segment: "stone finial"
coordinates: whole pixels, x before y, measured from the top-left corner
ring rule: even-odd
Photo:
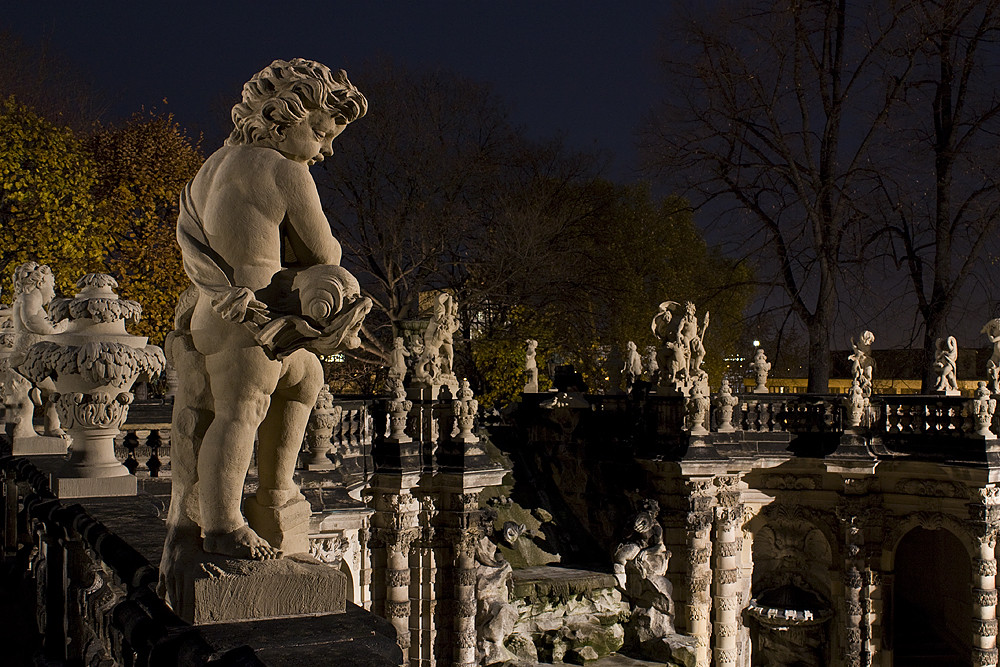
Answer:
[[[976,434],[990,440],[998,438],[991,430],[992,421],[996,407],[996,399],[992,398],[991,393],[985,381],[979,381],[978,386],[973,399],[966,401],[965,406],[966,412],[972,419]]]
[[[987,373],[989,380],[989,389],[994,393],[1000,393],[1000,318],[994,318],[987,322],[982,328],[981,333],[986,335],[993,347],[991,356],[987,363]]]
[[[863,395],[867,398],[871,396],[873,388],[873,371],[875,364],[872,354],[871,347],[875,339],[874,334],[866,329],[860,336],[856,343],[852,337],[851,341],[853,352],[849,357],[852,367],[852,373],[853,381],[857,382]]]
[[[305,466],[308,470],[331,470],[335,467],[328,454],[332,447],[331,437],[334,429],[340,421],[342,416],[342,408],[334,404],[334,398],[327,385],[322,385],[306,427],[304,443],[307,451]]]
[[[709,433],[708,424],[710,413],[711,402],[708,395],[707,384],[707,375],[703,380],[695,381],[691,389],[691,394],[687,401],[687,405],[690,422],[690,431],[691,435],[705,435]]]
[[[394,378],[390,380],[392,387],[393,398],[388,402],[388,410],[390,425],[390,431],[387,440],[392,443],[399,444],[409,443],[413,440],[405,433],[408,415],[412,407],[412,402],[406,398],[406,392],[401,378]]]
[[[473,444],[479,441],[478,437],[474,435],[472,431],[475,418],[478,412],[479,403],[474,398],[468,379],[463,379],[453,402],[453,410],[457,421],[458,433],[455,439],[462,443]]]
[[[735,405],[739,404],[739,399],[732,394],[731,387],[728,379],[723,379],[720,391],[716,398],[716,403],[719,413],[719,424],[718,431],[722,433],[728,433],[736,430],[732,422]]]
[[[849,392],[842,400],[844,406],[846,411],[847,423],[848,428],[857,428],[861,426],[863,421],[866,410],[869,404],[869,398],[865,395],[857,377],[852,382]]]
[[[756,385],[753,393],[760,394],[769,393],[766,384],[771,366],[762,348],[757,348],[754,359],[750,368],[754,375]]]
[[[940,338],[936,340],[936,349],[935,360],[932,367],[937,375],[935,391],[947,395],[960,395],[957,378],[958,345],[955,336],[950,336],[946,339]]]

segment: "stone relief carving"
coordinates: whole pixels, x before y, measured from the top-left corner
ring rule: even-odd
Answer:
[[[716,398],[716,406],[718,410],[718,432],[723,433],[728,433],[736,430],[733,424],[733,418],[734,408],[739,404],[739,398],[733,395],[728,379],[723,379],[719,393]]]
[[[177,229],[184,267],[194,286],[178,301],[177,329],[167,341],[181,381],[174,407],[174,424],[188,422],[188,428],[175,429],[172,450],[173,480],[167,539],[161,564],[161,583],[172,605],[183,598],[184,549],[203,550],[234,558],[267,559],[307,550],[309,506],[291,477],[310,411],[324,381],[318,356],[360,345],[359,330],[372,302],[361,295],[356,279],[340,266],[341,246],[332,235],[308,167],[332,154],[332,140],[367,111],[367,101],[344,73],[307,59],[276,60],[244,85],[243,100],[232,109],[235,128],[224,146],[211,155],[182,193]],[[251,527],[241,510],[244,481],[256,437],[259,485],[256,495],[245,503]]]
[[[966,411],[972,419],[975,434],[989,440],[996,439],[996,435],[991,431],[991,427],[996,406],[996,402],[987,386],[986,381],[979,381],[978,386],[973,399],[966,401]]]
[[[419,384],[438,385],[442,384],[457,385],[457,380],[454,374],[454,352],[453,337],[460,327],[458,304],[450,294],[442,292],[435,297],[433,314],[423,334],[422,345],[415,347],[414,352],[417,356],[414,366],[413,381]]]
[[[388,376],[390,382],[397,379],[403,381],[407,372],[406,363],[406,358],[411,356],[410,352],[406,349],[403,337],[397,336],[394,340],[394,346],[390,352],[388,361],[389,365]]]

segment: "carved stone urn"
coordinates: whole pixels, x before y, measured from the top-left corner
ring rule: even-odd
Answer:
[[[69,320],[66,330],[32,346],[18,371],[36,383],[50,376],[56,385],[55,403],[63,426],[72,436],[72,445],[67,461],[55,474],[53,489],[59,497],[85,497],[115,495],[135,495],[136,480],[114,455],[114,440],[126,418],[133,395],[130,390],[139,376],[156,377],[165,368],[165,358],[160,347],[147,345],[147,338],[129,334],[125,328],[126,320],[138,321],[142,307],[135,301],[121,299],[113,292],[118,283],[107,274],[87,274],[76,283],[80,291],[73,299],[55,299],[50,306],[50,318],[55,322]]]

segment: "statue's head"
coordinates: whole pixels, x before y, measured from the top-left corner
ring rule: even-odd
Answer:
[[[15,298],[23,293],[41,289],[46,302],[54,298],[54,277],[50,267],[30,260],[16,267],[13,278],[13,283]]]
[[[365,115],[368,105],[366,99],[348,79],[345,70],[334,71],[315,61],[296,58],[290,61],[278,60],[256,74],[243,86],[243,101],[233,107],[232,116],[235,127],[227,141],[226,145],[241,145],[281,138],[284,130],[305,120],[313,110],[327,111],[337,124],[347,124]]]

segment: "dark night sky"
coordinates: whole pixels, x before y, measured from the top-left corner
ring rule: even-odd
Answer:
[[[50,42],[76,67],[92,76],[95,87],[108,93],[111,117],[125,116],[143,106],[173,112],[181,125],[206,132],[206,151],[222,140],[217,115],[237,100],[243,82],[275,58],[308,57],[352,73],[352,66],[383,55],[411,67],[446,69],[490,85],[513,108],[513,119],[536,137],[564,136],[569,148],[610,152],[613,158],[608,175],[619,180],[631,180],[636,163],[634,132],[642,115],[649,110],[657,96],[656,44],[672,4],[661,0],[631,0],[619,3],[588,1],[482,2],[466,1],[402,2],[317,2],[284,5],[261,2],[30,2],[18,0],[0,16],[0,25],[31,43]],[[364,81],[352,79],[364,92]]]

